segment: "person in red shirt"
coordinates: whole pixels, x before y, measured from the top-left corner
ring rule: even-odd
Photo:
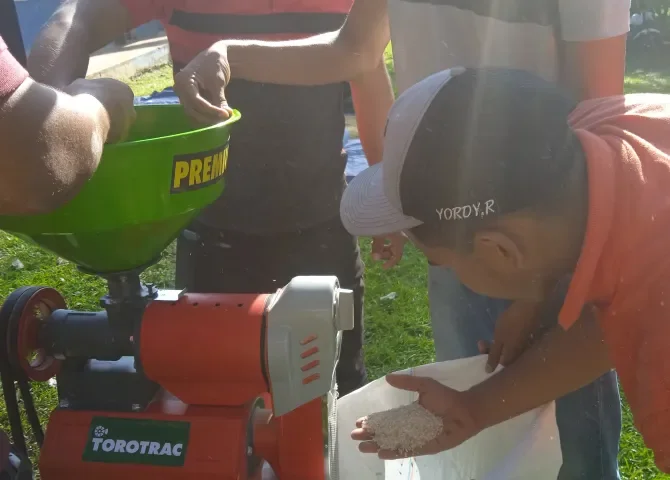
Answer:
[[[113,80],[79,80],[63,87],[61,92],[34,81],[12,55],[0,35],[0,147],[1,151],[0,196],[0,215],[20,215],[46,213],[62,205],[73,197],[96,170],[105,143],[120,140],[125,136],[134,119],[133,94],[126,84]]]
[[[578,389],[614,367],[618,373],[636,422],[660,469],[670,473],[670,362],[665,352],[670,328],[670,258],[667,240],[670,229],[670,96],[645,94],[606,97],[576,104],[554,85],[523,71],[503,69],[468,69],[460,67],[432,75],[408,89],[393,105],[387,126],[383,162],[358,175],[346,190],[341,206],[342,221],[352,234],[373,229],[378,236],[401,229],[433,263],[451,268],[465,285],[480,294],[534,304],[539,301],[559,310],[558,324],[545,326],[546,332],[513,363],[467,391],[457,392],[425,377],[388,376],[390,385],[419,393],[419,403],[444,419],[444,433],[415,454],[430,454],[451,448],[487,428]],[[397,452],[380,451],[371,435],[359,427],[351,436],[361,441],[360,450],[388,458],[400,457]],[[561,298],[561,281],[568,283],[564,302],[551,306],[553,298]]]

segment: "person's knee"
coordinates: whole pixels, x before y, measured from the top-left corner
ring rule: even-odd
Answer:
[[[477,341],[482,340],[492,340],[496,319],[508,305],[507,301],[493,299],[476,294],[463,285],[451,270],[438,267],[430,267],[429,276],[429,297],[431,318],[437,361],[443,361],[478,355]]]
[[[467,322],[472,311],[470,304],[471,299],[466,288],[462,285],[451,271],[443,268],[435,267],[429,267],[428,284],[428,294],[431,317],[433,323],[437,322],[444,323]]]

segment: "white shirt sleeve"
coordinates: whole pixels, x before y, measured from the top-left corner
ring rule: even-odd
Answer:
[[[619,36],[628,33],[630,26],[630,16],[631,0],[558,0],[563,41],[581,42],[597,40]]]

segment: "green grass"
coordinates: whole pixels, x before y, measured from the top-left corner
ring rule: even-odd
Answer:
[[[630,93],[665,93],[670,91],[670,71],[650,71],[642,69],[631,70],[626,78],[626,91]]]
[[[409,247],[401,264],[387,273],[369,260],[369,242],[362,241],[367,268],[366,275],[366,360],[372,379],[390,371],[433,361],[434,357],[426,288],[426,261],[416,250]],[[70,309],[98,309],[98,298],[106,292],[103,282],[94,277],[82,275],[72,265],[4,233],[0,232],[0,301],[16,288],[25,285],[43,285],[56,287],[65,297]],[[625,407],[620,459],[623,480],[670,479],[670,476],[663,476],[655,469],[651,452],[645,448],[638,433],[634,429],[628,409]],[[629,91],[670,91],[670,76],[662,70],[656,71],[649,68],[629,68],[626,84]],[[171,66],[165,66],[154,69],[128,81],[137,95],[145,95],[166,87],[171,81]],[[171,286],[173,280],[174,248],[170,247],[163,255],[161,261],[146,272],[144,278],[161,286]],[[48,384],[34,384],[33,389],[40,416],[45,422],[56,401],[56,389]],[[4,407],[0,406],[0,427],[7,429],[7,419]],[[11,266],[17,258],[25,267],[19,270]],[[382,297],[392,292],[398,296],[393,300],[386,300]],[[392,57],[389,49],[386,54],[387,63],[392,67]]]
[[[149,95],[155,92],[160,91],[172,84],[172,80],[173,72],[171,64],[167,64],[145,71],[140,75],[126,79],[119,79],[127,82],[131,87],[136,96],[140,96]]]
[[[627,93],[670,93],[670,87],[670,55],[666,54],[664,58],[639,56],[638,57],[628,61],[626,78],[625,79],[625,87]]]

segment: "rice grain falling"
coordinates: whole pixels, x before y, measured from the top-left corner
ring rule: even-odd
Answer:
[[[443,424],[441,419],[430,412],[417,403],[413,403],[409,405],[369,415],[363,421],[362,427],[373,435],[374,440],[381,449],[398,451],[404,455],[409,455],[440,435],[443,430]]]

